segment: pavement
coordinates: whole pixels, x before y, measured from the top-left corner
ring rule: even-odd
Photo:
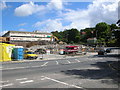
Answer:
[[[72,55],[66,55],[54,54],[42,54],[44,55],[39,55],[39,58],[38,59],[42,58],[42,60],[48,60],[55,59],[59,59],[72,58],[78,57],[85,56],[84,54],[80,54]],[[95,55],[97,53],[90,53],[92,54],[88,53],[87,52],[86,56],[89,55]]]
[[[95,52],[89,52],[84,55],[84,54],[71,55],[67,55],[53,54],[39,54],[37,59],[29,60],[30,59],[25,59],[16,61],[12,61],[2,62],[3,63],[13,63],[20,62],[18,63],[26,62],[39,61],[51,60],[62,59],[73,58],[80,57],[93,55],[97,55],[97,53]]]

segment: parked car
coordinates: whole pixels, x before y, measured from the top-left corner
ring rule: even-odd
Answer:
[[[98,55],[105,55],[106,53],[107,52],[103,49],[98,51]]]
[[[46,50],[41,48],[42,49],[38,49],[34,52],[37,54],[46,54]]]
[[[25,59],[37,59],[38,57],[38,55],[31,51],[25,51],[24,56]]]
[[[105,52],[110,53],[111,51],[111,49],[109,48],[105,50],[107,51]]]
[[[78,52],[79,46],[66,46],[62,49],[60,49],[60,54],[73,54],[74,52],[74,54]]]

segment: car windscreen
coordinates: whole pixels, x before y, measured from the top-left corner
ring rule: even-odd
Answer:
[[[74,49],[74,47],[66,47],[66,49]]]
[[[34,52],[27,52],[27,54],[34,54]]]

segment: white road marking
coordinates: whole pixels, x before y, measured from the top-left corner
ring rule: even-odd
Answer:
[[[43,78],[40,80],[45,80],[47,78]]]
[[[100,59],[104,59],[102,58],[97,58]]]
[[[21,69],[28,68],[28,66],[26,67],[21,67],[9,68],[5,68],[1,70],[10,70],[17,69]]]
[[[43,65],[40,66],[47,66],[48,61],[47,63],[46,61]]]
[[[34,80],[26,80],[28,81],[19,82],[22,84],[27,83],[34,82]]]
[[[6,68],[4,69],[1,70],[8,70],[15,69],[17,68]]]
[[[9,68],[0,69],[1,70],[8,70],[19,69],[23,69],[33,67],[41,67],[39,66],[27,66],[25,67],[21,67]]]
[[[88,58],[87,59],[91,60],[95,60],[104,59],[102,58]]]
[[[46,79],[51,80],[55,82],[69,86],[77,88],[83,88],[75,85],[74,85],[63,82],[58,80],[47,77],[43,76],[40,77],[44,77],[43,78],[44,81]]]
[[[0,83],[5,83],[10,81],[8,80],[6,81],[0,81]]]
[[[72,63],[68,60],[67,61],[68,63]]]
[[[11,84],[8,84],[0,86],[1,87],[5,87],[14,85],[12,84],[14,83],[9,83]]]
[[[78,62],[81,62],[77,59],[74,59]]]
[[[25,66],[27,67],[18,67],[18,69],[24,68],[22,69],[27,68],[30,66]]]
[[[56,62],[57,66],[59,64],[57,60]]]
[[[19,78],[21,79],[16,79],[17,81],[29,79],[27,78]]]
[[[30,66],[33,67],[41,67],[39,66]]]

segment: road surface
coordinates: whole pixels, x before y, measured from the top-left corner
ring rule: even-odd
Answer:
[[[3,88],[80,88],[84,90],[85,88],[85,90],[89,88],[118,88],[118,75],[119,73],[111,67],[110,66],[111,63],[119,61],[117,57],[105,56],[89,55],[91,56],[84,56],[73,58],[69,58],[57,60],[36,61],[26,62],[22,62],[2,63],[2,67],[0,69],[2,72],[2,79],[0,82],[2,84],[0,87]]]

